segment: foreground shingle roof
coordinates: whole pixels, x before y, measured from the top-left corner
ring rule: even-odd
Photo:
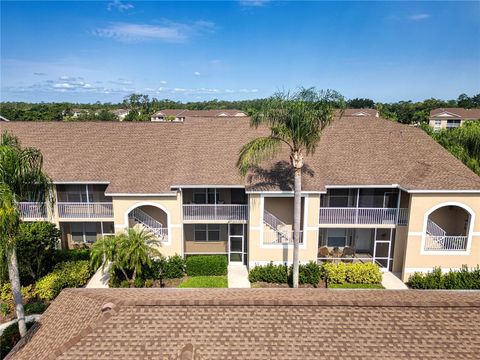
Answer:
[[[477,359],[480,352],[480,293],[473,291],[412,291],[297,289],[71,289],[63,291],[12,354],[13,359],[178,359],[183,349],[193,348],[196,359],[317,359],[321,358],[356,359]]]
[[[430,113],[430,117],[433,118],[445,112],[449,113],[462,119],[466,119],[475,120],[480,119],[480,109],[474,109],[454,108],[439,108],[432,110]]]
[[[9,122],[0,124],[0,130],[9,130],[18,136],[24,146],[33,146],[41,149],[45,159],[45,169],[55,182],[103,181],[109,183],[108,193],[157,194],[171,191],[171,186],[200,185],[229,186],[246,186],[252,190],[291,190],[291,174],[285,171],[289,163],[288,153],[284,152],[272,162],[264,164],[246,179],[242,178],[235,166],[241,146],[252,139],[270,134],[266,128],[251,129],[248,117],[234,118],[198,118],[182,123],[76,122]],[[398,184],[408,190],[480,190],[480,178],[450,154],[420,129],[374,117],[345,117],[335,121],[324,132],[314,155],[306,159],[306,171],[302,186],[305,191],[324,191],[326,185],[389,185]]]

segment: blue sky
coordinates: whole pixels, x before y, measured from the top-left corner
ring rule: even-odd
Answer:
[[[114,0],[102,2],[84,1],[21,2],[1,1],[1,101],[33,101],[118,102],[131,92],[145,93],[155,97],[179,100],[240,99],[264,97],[278,90],[295,88],[299,86],[336,89],[348,98],[368,97],[378,101],[418,100],[433,97],[446,99],[455,98],[461,93],[472,95],[480,92],[480,2],[282,2],[261,0],[201,2],[147,2]]]

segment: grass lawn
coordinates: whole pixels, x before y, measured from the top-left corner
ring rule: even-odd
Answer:
[[[178,288],[228,288],[228,283],[227,276],[194,276],[196,277],[191,277],[186,280],[179,285]]]
[[[329,288],[350,289],[383,289],[383,286],[379,284],[355,284],[347,283],[345,284],[329,284],[328,287]]]

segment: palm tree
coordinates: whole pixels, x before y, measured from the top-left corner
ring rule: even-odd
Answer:
[[[245,176],[249,170],[263,161],[275,157],[284,146],[289,152],[291,166],[294,172],[294,209],[293,238],[294,243],[293,258],[293,287],[298,287],[299,250],[301,207],[302,172],[305,156],[313,154],[319,142],[322,131],[332,121],[335,108],[344,108],[344,99],[339,93],[330,90],[317,92],[314,88],[302,88],[294,93],[278,93],[267,100],[261,110],[253,113],[250,125],[256,128],[263,124],[270,128],[270,135],[252,140],[241,148],[237,164],[240,173]]]
[[[0,256],[0,260],[6,260],[8,268],[20,334],[23,338],[26,333],[26,328],[17,257],[15,245],[15,239],[18,233],[21,220],[18,205],[19,201],[26,200],[41,203],[44,211],[48,203],[53,205],[52,188],[52,183],[50,179],[43,171],[43,158],[41,153],[38,149],[30,148],[22,148],[17,138],[7,132],[3,132],[0,137]]]

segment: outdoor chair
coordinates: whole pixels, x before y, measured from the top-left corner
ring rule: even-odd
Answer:
[[[330,252],[327,246],[323,246],[319,248],[318,253],[318,257],[321,258],[326,258],[330,257]]]
[[[353,262],[353,258],[355,254],[355,250],[351,247],[347,246],[343,249],[342,255],[341,257],[345,259],[344,262]]]

